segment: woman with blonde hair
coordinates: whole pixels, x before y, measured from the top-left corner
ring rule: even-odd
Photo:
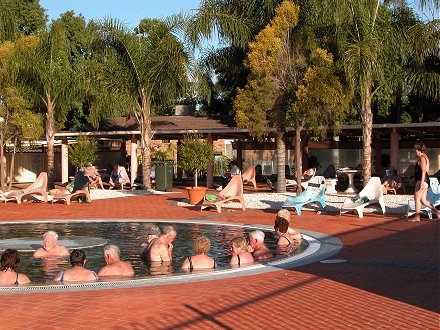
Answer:
[[[243,264],[249,264],[254,262],[254,259],[251,253],[249,252],[250,248],[248,242],[244,236],[237,236],[231,240],[231,250],[233,255],[232,256],[230,263],[230,265],[235,266],[240,266]]]
[[[421,204],[431,208],[438,218],[440,218],[440,211],[435,208],[430,201],[426,199],[428,188],[429,190],[430,184],[428,174],[430,163],[429,159],[426,153],[427,149],[423,143],[417,143],[414,145],[414,149],[418,158],[419,158],[415,165],[414,172],[415,189],[414,193],[415,209],[415,215],[407,220],[413,222],[420,221],[420,216]]]
[[[216,267],[216,263],[214,259],[206,255],[210,249],[211,245],[211,241],[206,236],[202,236],[195,239],[194,244],[194,251],[196,255],[187,257],[184,261],[181,267],[183,271],[191,271],[199,269],[212,269]]]

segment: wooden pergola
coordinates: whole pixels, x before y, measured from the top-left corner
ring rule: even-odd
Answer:
[[[264,148],[275,149],[275,142],[257,142],[252,139],[248,130],[236,127],[232,116],[209,117],[184,116],[158,116],[152,118],[153,140],[182,140],[185,133],[192,132],[202,134],[212,144],[214,140],[223,139],[236,139],[237,161],[240,166],[242,162],[242,150],[250,149],[257,150]],[[61,174],[63,183],[68,181],[68,139],[75,139],[81,134],[96,138],[115,139],[131,141],[131,162],[132,183],[137,175],[137,165],[136,152],[141,132],[135,118],[114,118],[101,121],[99,131],[91,130],[83,132],[62,131],[55,134],[55,138],[61,141]],[[374,147],[376,155],[380,157],[383,148],[389,148],[391,165],[397,168],[399,160],[398,155],[402,144],[401,137],[409,135],[414,137],[412,141],[417,138],[431,136],[432,138],[429,142],[430,147],[440,147],[440,122],[421,122],[423,123],[400,124],[373,124]],[[319,142],[309,142],[305,139],[303,158],[307,159],[307,148],[322,148],[326,149],[362,147],[362,141],[351,140],[350,136],[362,136],[362,125],[343,125],[338,133],[340,141],[330,140]],[[207,168],[207,181],[208,187],[213,187],[213,165]],[[286,138],[292,142],[295,133],[295,129],[287,127]],[[275,136],[275,129],[267,127],[266,132],[269,139]],[[376,164],[376,172],[381,173],[381,164]],[[287,148],[293,148],[293,142],[287,144]],[[346,142],[344,138],[350,140]]]

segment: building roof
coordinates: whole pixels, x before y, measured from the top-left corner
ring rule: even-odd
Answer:
[[[246,129],[236,128],[233,116],[200,117],[192,116],[154,116],[152,119],[152,128],[155,139],[180,139],[187,132],[191,132],[200,133],[205,135],[209,134],[214,138],[232,139],[237,138],[247,138],[250,132]],[[75,137],[82,133],[86,135],[92,136],[112,138],[125,138],[140,134],[140,128],[135,117],[127,118],[121,117],[102,120],[100,123],[99,131],[77,132],[68,132],[62,131],[55,134],[56,138],[64,138]],[[422,123],[396,124],[389,123],[383,124],[373,124],[373,133],[388,135],[393,131],[403,134],[439,134],[440,130],[440,122],[420,122]],[[362,125],[343,125],[341,128],[341,135],[362,135]],[[294,135],[295,128],[287,128],[287,135]],[[272,128],[265,129],[270,134],[276,131]]]

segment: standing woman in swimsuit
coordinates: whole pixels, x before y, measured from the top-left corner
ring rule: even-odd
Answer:
[[[231,250],[233,255],[232,256],[230,263],[231,266],[240,266],[244,264],[249,264],[254,262],[254,260],[253,255],[248,251],[250,250],[249,245],[245,237],[243,236],[238,236],[234,238],[233,238],[231,242]]]
[[[16,268],[20,260],[18,251],[14,249],[7,249],[2,254],[0,263],[1,263],[0,281],[0,285],[13,285],[26,284],[30,282],[29,278],[26,275],[16,272]]]
[[[211,245],[211,241],[206,236],[202,236],[195,239],[194,244],[194,248],[195,256],[188,256],[184,261],[181,267],[183,271],[188,271],[192,272],[193,270],[208,269],[213,269],[216,267],[216,263],[214,259],[206,255],[210,249]]]
[[[414,172],[415,188],[414,196],[415,204],[415,216],[409,219],[409,221],[420,221],[420,216],[421,204],[431,208],[438,218],[440,217],[440,211],[435,208],[430,201],[426,199],[427,194],[430,184],[428,174],[430,162],[428,156],[426,155],[427,147],[422,143],[415,143],[414,148],[416,154],[419,158],[415,166]]]

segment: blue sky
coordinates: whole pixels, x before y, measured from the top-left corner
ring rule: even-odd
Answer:
[[[60,14],[70,10],[74,10],[75,14],[82,14],[86,20],[95,19],[102,19],[106,17],[111,17],[123,21],[133,28],[137,25],[140,20],[144,18],[162,18],[182,11],[187,11],[198,8],[200,0],[109,0],[40,0],[41,6],[47,10],[46,12],[50,20],[58,18]]]

